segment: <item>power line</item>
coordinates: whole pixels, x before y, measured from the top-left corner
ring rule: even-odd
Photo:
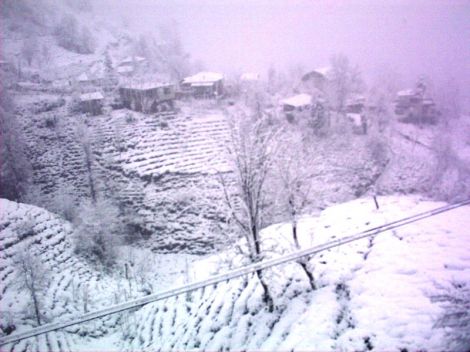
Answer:
[[[287,255],[257,263],[252,264],[221,274],[216,275],[201,281],[188,284],[175,288],[112,306],[98,311],[87,313],[75,319],[65,322],[57,322],[43,325],[25,332],[13,334],[0,339],[0,346],[21,340],[82,323],[109,315],[136,308],[139,308],[147,304],[189,292],[236,278],[258,271],[316,254],[329,249],[347,244],[364,238],[369,237],[427,218],[470,204],[470,199],[454,204],[445,206],[421,213],[385,224],[317,246],[302,250],[293,252]]]

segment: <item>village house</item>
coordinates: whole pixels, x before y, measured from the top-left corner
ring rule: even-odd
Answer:
[[[84,113],[88,113],[92,115],[98,115],[102,113],[103,102],[104,98],[102,94],[99,92],[93,92],[91,93],[87,93],[80,95],[80,110]]]
[[[399,121],[407,123],[428,123],[435,124],[439,114],[434,103],[433,99],[425,96],[425,91],[422,87],[418,86],[416,90],[410,89],[403,90],[398,92],[395,102],[395,109],[394,111],[397,116]]]
[[[310,112],[312,105],[313,100],[311,95],[307,94],[299,94],[280,101],[284,113],[288,121],[291,122],[295,121],[296,118],[303,116],[308,116]]]
[[[121,76],[129,77],[136,73],[141,72],[143,71],[146,65],[147,61],[144,57],[136,56],[129,56],[120,61],[116,68],[116,72]]]
[[[224,92],[224,79],[223,75],[219,73],[209,72],[200,72],[192,76],[186,77],[181,83],[181,89],[183,94],[187,96],[192,96],[198,98],[216,98],[222,96]]]
[[[124,85],[119,88],[120,97],[124,106],[129,109],[146,113],[152,113],[172,110],[174,105],[175,93],[175,89],[174,85],[166,83],[154,83],[133,83]]]
[[[328,82],[331,80],[332,71],[332,67],[322,67],[309,72],[303,75],[301,79],[301,84],[306,88],[312,90],[316,89],[323,92],[327,89]]]

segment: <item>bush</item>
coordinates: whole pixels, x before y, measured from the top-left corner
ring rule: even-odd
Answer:
[[[470,329],[470,284],[466,283],[452,282],[452,286],[446,290],[445,294],[437,298],[438,300],[443,302],[444,313],[439,317],[435,326],[445,328],[452,345],[450,350],[455,350],[468,351],[470,347],[470,337],[468,333]]]
[[[126,124],[127,122],[128,124],[136,122],[136,118],[131,113],[127,113],[125,117]]]
[[[122,225],[118,208],[112,203],[105,199],[98,199],[96,203],[86,200],[80,204],[75,221],[75,251],[80,254],[93,261],[97,261],[107,268],[111,267],[115,264],[117,255],[116,246],[120,244],[122,240]]]
[[[46,117],[45,122],[45,126],[48,128],[54,128],[57,124],[57,116],[53,115],[50,115]]]

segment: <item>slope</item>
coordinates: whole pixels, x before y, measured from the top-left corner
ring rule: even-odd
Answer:
[[[42,266],[46,273],[46,287],[37,290],[41,314],[45,322],[66,319],[108,305],[110,300],[118,300],[123,299],[121,278],[99,271],[77,257],[73,250],[72,238],[73,232],[71,225],[57,216],[41,208],[0,199],[0,262],[1,284],[0,306],[2,311],[1,325],[2,333],[27,330],[36,324],[28,291],[18,288],[21,277],[16,261],[21,251],[39,259],[38,269]],[[75,351],[80,344],[92,337],[102,336],[115,328],[120,318],[115,316],[106,319],[42,336],[35,340],[25,340],[11,346],[12,352],[25,350],[38,351],[52,350],[57,351]]]
[[[446,214],[442,214],[418,223],[328,251],[309,260],[319,289],[311,291],[306,276],[295,263],[267,272],[276,307],[274,312],[267,311],[261,300],[262,290],[255,277],[235,280],[208,289],[147,306],[137,313],[136,324],[129,324],[129,338],[121,347],[132,350],[207,349],[292,350],[466,350],[470,345],[470,341],[463,332],[469,325],[442,324],[447,305],[458,293],[458,287],[468,288],[470,277],[470,256],[465,248],[470,236],[468,231],[470,207],[466,206]],[[324,242],[361,229],[434,208],[442,204],[422,200],[418,197],[385,197],[379,199],[381,210],[375,210],[372,199],[361,199],[326,209],[316,218],[304,218],[300,224],[301,243],[303,247]],[[289,249],[291,245],[289,224],[271,226],[263,232],[264,246],[269,256]],[[234,253],[226,253],[201,262],[193,267],[193,277],[200,278],[238,263],[243,260]]]

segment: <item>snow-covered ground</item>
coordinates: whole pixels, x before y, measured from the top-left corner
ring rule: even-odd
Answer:
[[[8,326],[15,326],[15,332],[22,332],[30,329],[36,325],[29,291],[20,289],[19,267],[15,263],[20,251],[28,251],[33,258],[38,258],[40,265],[47,272],[45,287],[37,290],[43,322],[69,320],[86,312],[92,311],[130,299],[169,288],[179,276],[186,281],[188,269],[193,261],[199,257],[182,254],[154,254],[150,250],[125,247],[120,248],[118,263],[112,272],[103,271],[78,257],[73,250],[73,227],[58,216],[38,207],[0,199],[0,264],[1,282],[0,307],[1,311],[0,324],[2,330]],[[96,351],[102,349],[96,347],[104,344],[110,348],[125,334],[119,327],[126,316],[114,315],[102,319],[41,336],[36,339],[24,340],[11,346],[13,351],[27,350],[32,351],[75,351],[79,350]],[[125,276],[126,263],[128,267],[128,280]]]
[[[437,324],[446,311],[440,298],[460,285],[466,286],[470,281],[470,254],[467,244],[470,239],[470,207],[466,206],[407,226],[319,254],[309,261],[319,288],[314,291],[310,290],[306,277],[298,264],[293,263],[265,272],[276,307],[275,312],[268,312],[261,301],[261,288],[256,278],[238,279],[195,293],[146,306],[137,313],[137,325],[132,330],[131,337],[123,347],[135,350],[148,349],[191,349],[308,350],[464,350],[470,346],[470,339],[457,341],[458,331]],[[373,226],[444,205],[440,203],[424,201],[417,197],[379,197],[380,210],[375,210],[372,199],[363,199],[328,208],[317,217],[303,219],[299,225],[302,247],[318,244]],[[291,247],[289,225],[275,225],[263,231],[264,244],[279,254]],[[191,275],[197,280],[216,272],[226,270],[229,252],[217,257],[212,257],[195,264]]]
[[[452,297],[469,291],[470,275],[470,252],[467,247],[470,236],[470,206],[465,206],[377,236],[326,251],[309,259],[308,265],[314,276],[317,289],[311,290],[306,274],[296,262],[264,271],[275,306],[273,313],[268,311],[262,301],[262,289],[256,276],[252,275],[145,306],[135,312],[112,316],[76,327],[67,328],[67,332],[50,333],[47,338],[20,342],[13,349],[84,351],[109,350],[231,349],[242,350],[468,350],[470,340],[465,334],[469,327],[440,324]],[[128,271],[142,274],[143,285],[139,285],[140,276],[133,279],[128,295],[128,283],[122,272],[111,275],[100,273],[72,255],[70,242],[71,230],[66,222],[39,208],[1,200],[1,232],[3,281],[2,310],[13,316],[19,332],[31,328],[31,321],[23,318],[22,310],[28,300],[12,284],[15,270],[9,259],[21,242],[28,242],[51,272],[50,286],[45,297],[49,320],[66,319],[82,313],[83,302],[75,281],[89,285],[90,310],[98,309],[125,299],[141,295],[139,288],[157,292],[185,282],[198,280],[247,262],[235,249],[205,258],[179,255],[157,255],[148,250],[123,247],[120,256],[120,268],[125,263],[133,263]],[[376,210],[372,199],[361,199],[330,207],[318,214],[302,218],[299,223],[299,238],[302,248],[318,245],[381,224],[444,205],[417,197],[392,196],[379,198],[380,209]],[[272,225],[261,233],[267,259],[293,250],[290,224]],[[30,215],[34,222],[34,235],[20,241],[17,234],[18,222]]]

